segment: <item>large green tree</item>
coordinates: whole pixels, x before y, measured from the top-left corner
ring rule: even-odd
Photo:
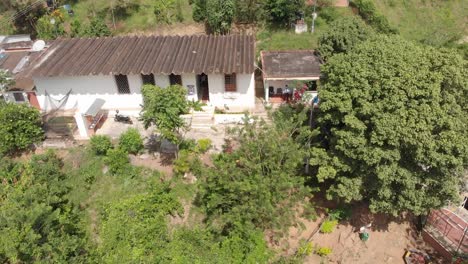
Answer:
[[[43,131],[41,126],[42,122],[40,114],[38,110],[25,104],[21,104],[0,102],[0,155],[4,154],[8,154],[29,148],[32,144],[40,142],[43,138]]]
[[[320,35],[318,41],[318,50],[322,58],[326,60],[335,54],[349,51],[357,44],[371,37],[375,32],[359,18],[355,16],[351,17],[342,17],[332,22],[327,30]]]
[[[0,206],[1,210],[0,219],[0,262],[5,263],[75,263],[84,261],[87,252],[84,242],[84,233],[80,226],[80,220],[76,210],[66,198],[70,188],[65,184],[67,175],[62,172],[62,162],[52,151],[42,155],[36,155],[23,165],[7,159],[0,160],[0,179],[1,183],[0,192]]]
[[[280,114],[275,117],[275,123],[270,125],[260,121],[251,124],[247,123],[239,130],[235,131],[234,136],[235,146],[233,152],[218,155],[214,159],[214,166],[209,168],[201,185],[201,191],[197,201],[205,208],[208,222],[221,232],[228,232],[233,229],[244,228],[250,228],[271,229],[281,231],[290,225],[295,213],[294,206],[303,201],[310,191],[305,185],[305,179],[303,175],[303,164],[306,153],[302,145],[295,139],[295,135],[300,134],[304,130],[308,132],[308,128],[303,126],[306,116],[303,112],[300,120]]]
[[[301,0],[266,0],[265,9],[266,20],[271,24],[279,26],[289,26],[289,23],[294,22],[294,20],[297,16],[299,12],[304,10],[305,1]]]
[[[317,176],[320,181],[330,180],[331,186],[327,193],[330,198],[339,198],[347,202],[361,200],[369,201],[372,211],[386,212],[394,214],[404,211],[411,211],[417,214],[425,213],[429,209],[443,206],[447,201],[456,199],[463,169],[468,163],[468,62],[452,51],[431,48],[406,41],[396,36],[380,36],[364,42],[347,53],[333,56],[322,69],[320,97],[321,98],[319,124],[321,128],[325,149],[316,149],[311,162],[319,167]]]

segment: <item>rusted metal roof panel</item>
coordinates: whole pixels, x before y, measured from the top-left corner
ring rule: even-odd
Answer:
[[[88,38],[62,39],[55,41],[47,51],[38,67],[32,67],[30,75],[35,77],[58,76],[75,76],[121,74],[152,74],[213,73],[252,73],[254,69],[254,63],[255,41],[252,35],[227,35],[223,36],[203,35],[195,35],[193,36],[149,36],[127,37]]]

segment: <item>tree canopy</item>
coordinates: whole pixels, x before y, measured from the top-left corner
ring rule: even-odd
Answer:
[[[222,233],[238,228],[268,228],[279,230],[290,225],[294,212],[294,206],[303,201],[311,192],[305,185],[305,179],[303,175],[303,164],[306,151],[294,136],[304,129],[309,130],[302,125],[306,115],[302,114],[299,120],[289,116],[278,114],[277,123],[270,125],[260,121],[251,124],[247,122],[242,128],[234,133],[233,137],[236,147],[232,153],[220,154],[214,158],[214,167],[207,169],[198,201],[205,208],[208,221],[213,221]]]
[[[318,180],[323,181],[329,179],[332,185],[328,192],[329,198],[339,198],[348,202],[356,200],[366,200],[370,202],[370,208],[374,211],[396,214],[402,211],[411,211],[417,214],[425,213],[428,209],[442,207],[446,201],[456,199],[462,171],[468,160],[468,85],[466,77],[468,73],[467,62],[452,51],[436,49],[411,43],[396,36],[380,36],[362,43],[346,54],[335,55],[322,67],[320,116],[318,122],[322,132],[324,149],[316,149],[311,162],[318,166]]]
[[[280,26],[288,26],[298,15],[298,13],[304,9],[305,1],[299,0],[266,0],[265,7],[266,19],[269,23]]]
[[[0,155],[22,150],[29,148],[33,143],[37,143],[43,139],[42,120],[38,110],[25,104],[21,104],[0,102]]]
[[[179,85],[174,85],[164,88],[152,85],[145,85],[142,87],[143,103],[143,109],[141,114],[141,118],[146,128],[147,128],[154,124],[162,137],[174,143],[179,143],[181,138],[181,133],[186,127],[185,122],[181,115],[189,112],[189,103],[186,98],[186,89]]]
[[[349,51],[357,44],[369,38],[373,35],[373,30],[357,17],[353,16],[351,17],[342,17],[332,22],[327,30],[320,35],[318,41],[318,50],[322,58],[326,60],[335,54]]]
[[[79,227],[79,220],[76,209],[68,201],[66,197],[70,189],[65,183],[66,176],[61,170],[62,162],[54,153],[49,152],[45,154],[33,156],[30,161],[25,164],[16,163],[5,158],[0,162],[0,178],[2,182],[0,190],[0,206],[2,210],[0,217],[0,261],[5,263],[59,262],[81,262],[86,250],[84,242],[84,234]]]

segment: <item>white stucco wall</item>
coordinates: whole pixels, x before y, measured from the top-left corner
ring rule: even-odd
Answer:
[[[210,104],[216,107],[223,108],[226,106],[230,108],[230,110],[236,111],[240,111],[250,109],[255,107],[255,88],[254,73],[250,74],[236,74],[236,80],[237,92],[225,92],[224,74],[213,74],[208,76],[209,88],[209,98]]]
[[[193,100],[196,101],[198,100],[197,89],[198,91],[197,86],[196,75],[194,74],[183,74],[182,77],[182,84],[184,87],[188,87],[191,85],[193,85],[194,89],[194,93],[190,95],[190,94],[187,96],[189,100]]]
[[[107,76],[100,75],[98,76],[59,77],[33,78],[37,88],[37,97],[42,110],[46,112],[54,109],[63,103],[62,110],[73,110],[84,113],[94,101],[95,99],[100,98],[106,101],[103,108],[112,111],[117,109],[126,114],[137,116],[141,108],[142,100],[141,92],[142,80],[140,75],[129,75],[128,79],[131,94],[119,94],[115,80],[113,75]],[[209,94],[210,104],[222,108],[226,105],[236,111],[253,108],[255,104],[255,83],[253,74],[237,74],[237,92],[225,92],[223,74],[208,75],[209,87]],[[182,80],[183,86],[194,85],[194,93],[187,96],[191,100],[198,100],[198,91],[196,74],[182,74]],[[155,84],[161,87],[168,87],[170,78],[166,75],[155,75]],[[64,97],[71,89],[71,93],[66,101]],[[46,91],[49,96],[46,98]]]
[[[114,110],[118,109],[124,112],[138,112],[142,103],[141,88],[142,83],[140,75],[129,75],[128,78],[130,90],[130,94],[119,94],[117,88],[115,81],[113,76],[91,76],[69,77],[60,77],[34,78],[37,90],[37,97],[42,110],[47,112],[54,109],[63,102],[64,106],[60,109],[67,110],[77,110],[83,114],[98,97],[106,101],[102,109]],[[68,99],[63,99],[70,90],[71,92]]]

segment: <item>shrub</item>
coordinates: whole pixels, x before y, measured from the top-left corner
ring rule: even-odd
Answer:
[[[38,110],[25,104],[5,103],[0,102],[0,155],[14,152],[27,149],[34,143],[38,143],[45,137],[41,127],[42,123],[40,114]]]
[[[122,134],[121,135],[119,139],[119,146],[122,150],[132,154],[138,154],[144,147],[143,140],[138,130],[134,128],[129,128],[127,131]]]
[[[315,252],[316,254],[320,256],[325,257],[331,254],[332,253],[332,249],[328,247],[318,247]]]
[[[192,157],[194,154],[188,150],[181,150],[179,153],[178,157],[174,162],[173,166],[174,165],[173,169],[176,175],[183,175],[191,170],[190,169],[190,168]]]
[[[114,175],[118,174],[122,174],[127,169],[130,162],[129,160],[128,153],[120,148],[115,148],[117,149],[109,149],[107,153],[107,157],[105,158],[105,162],[109,167],[109,172]]]
[[[350,3],[358,9],[359,15],[373,27],[378,31],[385,34],[392,34],[397,33],[397,29],[393,28],[388,21],[386,17],[381,14],[379,14],[372,0],[354,0]]]
[[[301,241],[300,247],[299,248],[297,252],[298,255],[301,256],[307,256],[314,252],[314,245],[310,242]]]
[[[206,138],[204,139],[199,139],[197,143],[197,148],[198,152],[202,153],[206,153],[212,146],[212,141],[210,139]]]
[[[324,221],[320,228],[320,232],[323,233],[332,233],[334,229],[338,223],[338,221],[336,220],[328,220]]]
[[[338,209],[331,210],[329,213],[329,219],[332,220],[338,220],[336,221],[346,220],[350,218],[352,213],[350,208],[336,208]]]
[[[183,139],[180,144],[179,146],[179,150],[185,150],[189,152],[193,152],[196,151],[197,146],[197,142],[193,139]]]
[[[91,137],[90,142],[90,146],[92,151],[97,155],[106,155],[109,149],[113,147],[110,137],[103,135],[95,135]]]

